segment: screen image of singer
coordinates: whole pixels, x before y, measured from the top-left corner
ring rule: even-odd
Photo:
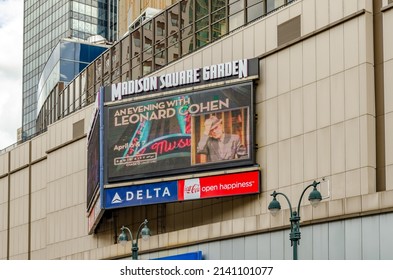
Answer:
[[[218,169],[230,166],[241,166],[253,164],[253,155],[250,148],[252,144],[253,126],[251,115],[253,110],[253,83],[245,83],[176,95],[157,99],[110,106],[105,107],[105,150],[106,166],[105,171],[107,182],[113,182],[150,176],[160,176],[168,174],[182,174],[189,172]],[[228,154],[220,157],[205,153],[197,147],[204,138],[204,124],[210,118],[218,118],[220,123],[214,125],[217,131],[219,125],[230,138],[225,138],[224,150]],[[242,149],[236,149],[236,155],[229,156],[229,152],[235,143]],[[216,145],[212,143],[210,153]]]

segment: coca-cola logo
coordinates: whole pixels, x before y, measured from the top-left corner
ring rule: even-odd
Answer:
[[[194,184],[192,185],[186,186],[185,189],[185,193],[189,194],[198,193],[200,192],[200,185],[198,184]]]

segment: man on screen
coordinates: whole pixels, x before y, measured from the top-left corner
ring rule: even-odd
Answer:
[[[246,148],[241,144],[240,137],[235,134],[228,134],[224,133],[222,121],[215,116],[211,116],[211,117],[205,120],[204,127],[204,131],[202,136],[198,144],[197,149],[197,153],[203,154],[207,155],[207,162],[214,162],[224,160],[236,159],[238,158],[245,157],[247,154]]]

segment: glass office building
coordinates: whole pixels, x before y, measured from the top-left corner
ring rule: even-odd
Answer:
[[[62,38],[71,38],[85,40],[94,35],[100,35],[108,41],[112,41],[116,40],[117,28],[117,4],[118,0],[82,0],[75,1],[65,0],[45,0],[41,1],[29,0],[24,0],[24,42],[23,65],[23,74],[22,127],[23,133],[22,140],[25,140],[36,133],[37,104],[38,98],[37,93],[39,80],[45,65],[54,48]]]

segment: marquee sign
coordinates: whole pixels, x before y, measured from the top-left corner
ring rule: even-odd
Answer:
[[[105,208],[109,209],[163,203],[221,197],[260,193],[260,171],[251,171],[246,172],[229,174],[173,181],[113,188],[105,189]]]
[[[160,76],[154,76],[144,77],[140,79],[122,82],[111,85],[111,93],[105,96],[105,102],[120,100],[140,94],[145,94],[174,89],[179,87],[207,83],[219,80],[235,78],[240,79],[246,78],[252,76],[258,75],[258,59],[247,60],[247,59],[246,59],[212,65],[199,68],[190,69],[171,73],[164,74]]]
[[[250,165],[254,163],[254,158],[252,149],[253,111],[253,86],[251,82],[240,84],[150,100],[104,107],[104,123],[105,131],[105,177],[107,183],[171,174],[179,174],[228,167]],[[214,120],[216,123],[211,128],[222,131],[221,139],[215,138],[207,133],[206,126]]]

